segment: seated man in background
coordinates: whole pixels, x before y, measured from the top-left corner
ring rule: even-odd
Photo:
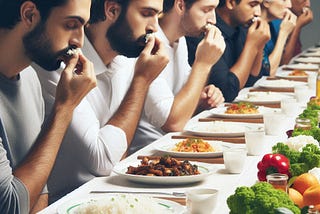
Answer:
[[[73,111],[82,99],[96,84],[92,63],[81,54],[77,53],[68,57],[67,52],[72,47],[81,47],[83,42],[83,28],[89,17],[91,0],[66,0],[62,1],[54,0],[0,0],[0,7],[0,91],[0,212],[13,214],[18,213],[35,213],[48,205],[48,197],[45,185],[53,166],[64,135],[71,120]],[[57,87],[56,98],[50,116],[44,124],[44,108],[40,83],[35,72],[29,65],[33,60],[48,70],[56,70],[63,59],[66,65]]]
[[[93,62],[97,79],[97,88],[87,95],[74,112],[71,124],[65,137],[54,168],[48,183],[51,203],[96,176],[106,176],[110,174],[114,165],[120,161],[131,142],[140,117],[146,95],[151,83],[163,69],[168,61],[164,45],[156,38],[151,36],[146,43],[146,35],[156,31],[158,26],[158,16],[162,9],[163,0],[93,0],[89,24],[85,30],[86,36],[83,49],[83,53]],[[43,84],[43,92],[48,110],[52,107],[52,101],[55,93],[57,81],[60,75],[60,71],[49,73],[41,72],[41,67],[34,65]],[[125,60],[119,54],[129,57],[138,57],[136,61]]]
[[[268,73],[266,68],[265,70],[266,72],[261,74],[267,76],[275,76],[276,71],[280,64],[282,55],[287,40],[290,34],[293,30],[296,24],[296,16],[290,11],[291,5],[291,0],[264,0],[261,6],[261,18],[265,20],[269,23],[271,36],[271,40],[265,45],[264,50],[264,55],[263,62],[262,66],[269,66],[270,70]],[[271,20],[282,19],[279,31],[278,33],[276,29],[275,30]],[[276,45],[272,45],[272,47],[270,43],[274,44]]]
[[[266,43],[270,38],[270,34],[269,27],[267,22],[258,18],[261,14],[261,10],[260,5],[263,0],[220,0],[217,10],[217,26],[222,32],[226,45],[226,49],[224,53],[217,63],[212,67],[208,82],[209,84],[213,84],[221,90],[226,101],[229,102],[233,101],[237,96],[242,87],[251,86],[261,77],[260,73],[263,55],[263,49]],[[189,61],[192,65],[199,38],[188,37],[187,40],[189,56]],[[244,27],[248,27],[247,32]]]
[[[166,132],[182,131],[185,125],[194,114],[198,107],[200,107],[199,111],[216,106],[224,101],[221,91],[213,85],[205,87],[211,66],[216,63],[224,51],[225,45],[223,38],[219,29],[214,26],[215,22],[215,9],[218,4],[218,0],[164,0],[163,5],[163,16],[159,19],[160,31],[156,34],[165,43],[170,59],[168,64],[163,71],[150,86],[141,119],[133,141],[128,152],[132,153],[158,139]],[[184,36],[199,36],[205,34],[204,39],[198,44],[194,63],[191,69],[188,63],[187,46]]]
[[[302,52],[302,45],[300,39],[300,35],[302,28],[312,22],[313,18],[313,13],[310,7],[310,0],[291,0],[292,4],[292,8],[291,9],[292,11],[297,17],[296,25],[288,40],[281,60],[281,64],[288,64],[293,57]],[[276,29],[279,29],[280,27],[281,20],[275,20],[274,22],[273,20]]]

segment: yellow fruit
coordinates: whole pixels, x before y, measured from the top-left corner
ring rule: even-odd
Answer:
[[[303,195],[304,191],[310,187],[314,185],[320,184],[319,183],[319,182],[315,176],[309,173],[306,173],[302,174],[295,179],[293,183],[292,188],[296,189],[298,191]]]
[[[292,188],[289,188],[288,191],[289,198],[297,205],[301,208],[304,206],[303,201],[303,196],[296,190]]]

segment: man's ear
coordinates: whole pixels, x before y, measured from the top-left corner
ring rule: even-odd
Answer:
[[[41,19],[40,14],[34,3],[30,1],[26,1],[21,5],[20,10],[21,21],[26,25],[31,27],[37,24],[40,19]]]
[[[113,1],[105,1],[104,8],[105,6],[105,13],[106,19],[112,21],[116,21],[118,18],[121,12],[121,6],[117,3]]]
[[[230,10],[234,9],[237,5],[237,4],[236,0],[226,0],[226,4],[225,2],[226,7]]]
[[[263,1],[262,4],[265,8],[269,8],[270,6],[270,1],[268,0],[267,1]]]
[[[176,11],[180,14],[184,12],[185,10],[185,4],[184,0],[175,0],[174,3],[174,7]]]

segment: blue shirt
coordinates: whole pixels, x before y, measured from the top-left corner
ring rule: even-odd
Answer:
[[[264,48],[264,52],[262,64],[261,74],[265,76],[269,76],[270,74],[270,67],[269,56],[272,52],[276,44],[280,27],[281,22],[282,21],[278,19],[270,22],[269,23],[271,38],[266,44]]]

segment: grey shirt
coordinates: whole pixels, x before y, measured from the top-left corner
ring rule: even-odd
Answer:
[[[19,165],[29,152],[37,137],[40,132],[44,117],[44,105],[39,81],[36,74],[32,68],[28,67],[20,73],[18,80],[10,80],[0,74],[0,138],[3,140],[0,143],[0,207],[1,212],[8,213],[29,213],[29,195],[27,190],[23,183],[17,178],[13,176],[12,171]]]

